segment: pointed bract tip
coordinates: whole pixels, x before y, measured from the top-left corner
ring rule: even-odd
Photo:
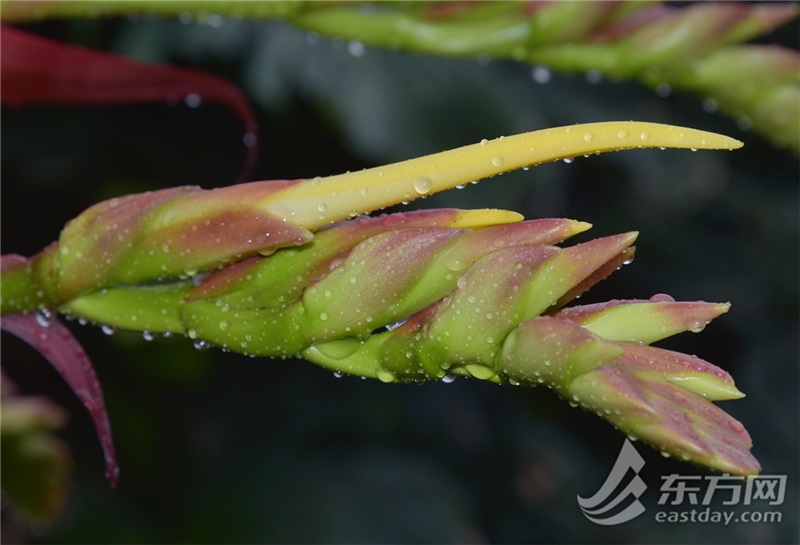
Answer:
[[[524,216],[516,212],[497,209],[480,209],[476,210],[462,210],[451,222],[449,227],[460,228],[479,228],[506,224],[517,223],[523,220]]]

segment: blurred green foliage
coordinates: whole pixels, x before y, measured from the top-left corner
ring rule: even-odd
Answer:
[[[96,365],[106,394],[123,472],[117,491],[107,490],[92,422],[55,373],[21,342],[3,337],[2,366],[24,391],[45,394],[70,411],[71,419],[64,435],[77,463],[67,508],[51,529],[22,529],[33,543],[252,543],[447,543],[456,542],[777,543],[798,541],[798,227],[798,159],[714,112],[709,102],[674,91],[664,98],[636,84],[539,72],[527,65],[489,59],[447,59],[378,49],[302,31],[283,23],[131,17],[119,20],[38,23],[31,30],[60,39],[153,61],[186,65],[220,74],[240,83],[260,111],[262,157],[254,179],[293,178],[337,173],[429,153],[505,134],[580,122],[633,119],[684,125],[724,133],[746,142],[738,152],[633,151],[542,166],[415,202],[417,207],[510,208],[531,217],[565,216],[592,222],[596,236],[632,229],[641,230],[636,261],[591,291],[591,300],[644,297],[663,291],[681,299],[731,300],[733,309],[699,336],[683,335],[666,345],[700,356],[729,370],[748,397],[727,409],[753,432],[754,450],[766,473],[789,476],[782,522],[744,525],[658,524],[648,515],[619,527],[596,527],[581,515],[574,497],[597,490],[613,464],[623,438],[591,415],[569,408],[548,392],[507,388],[461,379],[452,384],[401,386],[334,376],[302,361],[259,361],[218,351],[196,351],[188,339],[145,340],[134,334],[105,335],[95,328],[72,324]],[[240,169],[242,131],[236,119],[221,107],[206,104],[197,109],[154,105],[117,107],[39,107],[2,113],[3,252],[30,255],[52,241],[65,222],[101,198],[186,183],[210,187],[230,184]],[[646,505],[655,505],[662,474],[707,474],[643,449]],[[769,36],[771,41],[797,46],[796,25]]]

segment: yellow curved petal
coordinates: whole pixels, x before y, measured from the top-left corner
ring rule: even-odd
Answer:
[[[739,141],[722,135],[688,128],[652,123],[628,121],[584,124],[548,129],[495,139],[389,165],[323,178],[308,180],[275,194],[261,203],[263,209],[311,230],[330,223],[411,200],[502,173],[543,163],[581,155],[636,148],[734,149],[744,145]]]

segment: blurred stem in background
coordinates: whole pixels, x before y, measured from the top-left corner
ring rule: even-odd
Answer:
[[[301,28],[327,35],[368,45],[446,56],[506,59],[537,65],[542,74],[549,69],[570,73],[583,72],[617,81],[637,80],[664,95],[674,90],[687,90],[713,102],[723,112],[782,146],[800,153],[800,137],[796,128],[800,122],[800,57],[796,51],[772,45],[740,45],[786,24],[799,14],[796,3],[763,4],[710,2],[677,6],[651,2],[296,2],[203,2],[101,1],[21,2],[4,0],[2,20],[8,23],[24,23],[51,18],[115,16],[149,14],[173,17],[192,15],[202,19],[221,17],[286,20]]]

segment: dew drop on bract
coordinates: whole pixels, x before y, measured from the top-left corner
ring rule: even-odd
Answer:
[[[114,327],[106,325],[102,325],[101,327],[101,331],[106,335],[112,335],[117,331]]]
[[[45,328],[50,327],[53,317],[52,313],[49,309],[43,308],[36,312],[35,317],[37,322],[41,327]]]
[[[702,332],[705,328],[708,323],[708,322],[705,323],[701,322],[697,322],[693,324],[688,328],[690,332],[697,333]]]
[[[196,340],[194,343],[194,347],[196,350],[203,351],[208,350],[210,347],[209,343],[203,340]]]
[[[667,294],[659,293],[661,294],[656,294],[652,296],[648,299],[652,302],[675,302],[675,299],[671,296]]]
[[[430,192],[432,188],[432,181],[430,177],[424,176],[420,176],[414,180],[413,185],[415,191],[420,194],[424,195]]]
[[[502,166],[504,162],[504,158],[503,157],[498,155],[499,156],[494,156],[491,161],[493,166],[498,167]]]
[[[456,375],[450,374],[448,374],[443,377],[442,377],[441,381],[448,384],[453,382],[457,379]]]
[[[465,269],[467,265],[466,261],[460,256],[456,256],[451,258],[446,261],[445,266],[449,270],[455,272],[461,271]]]

